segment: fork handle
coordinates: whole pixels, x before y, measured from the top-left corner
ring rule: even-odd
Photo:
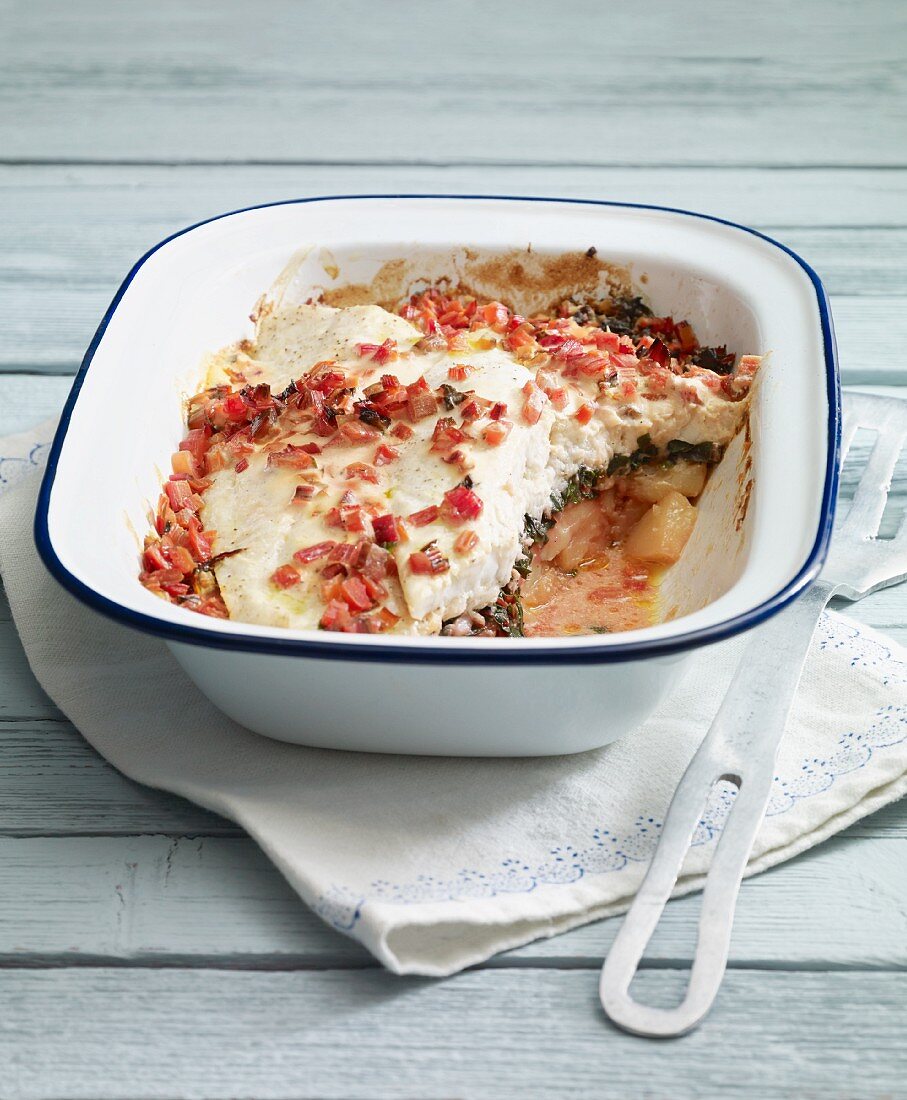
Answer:
[[[601,974],[600,997],[605,1012],[616,1025],[631,1033],[654,1037],[678,1036],[694,1028],[710,1010],[725,972],[738,889],[770,796],[776,757],[790,707],[819,617],[833,590],[829,584],[818,580],[800,599],[753,632],[717,716],[683,776],[670,805],[656,852],[608,955]],[[629,987],[674,886],[712,787],[724,778],[739,788],[706,876],[696,944],[688,987],[682,1003],[671,1010],[642,1005],[630,996]]]

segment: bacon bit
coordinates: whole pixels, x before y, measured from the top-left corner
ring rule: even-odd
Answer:
[[[525,423],[532,425],[536,424],[541,417],[542,411],[548,400],[547,396],[531,380],[523,387],[523,392],[526,396],[526,401],[522,410],[522,417]]]
[[[190,452],[195,459],[196,463],[200,465],[208,448],[212,432],[211,428],[206,425],[204,427],[190,430],[185,438],[179,443],[179,450]]]
[[[376,542],[381,543],[395,543],[399,541],[400,537],[396,519],[392,514],[386,514],[373,519],[373,529]]]
[[[357,505],[341,505],[339,510],[340,516],[340,522],[344,529],[350,532],[363,532],[366,528],[366,521],[365,514],[361,506]]]
[[[463,555],[467,554],[478,545],[479,539],[475,532],[469,528],[460,533],[454,543],[454,551],[459,554]]]
[[[301,484],[296,486],[293,497],[290,503],[294,505],[302,504],[310,501],[316,496],[316,486],[311,484]]]
[[[414,423],[433,415],[437,412],[437,400],[433,394],[429,393],[422,393],[415,395],[410,395],[407,406],[409,418]]]
[[[286,589],[296,584],[300,581],[300,573],[294,566],[286,564],[278,567],[272,575],[271,580],[273,584],[282,589]]]
[[[350,566],[354,564],[358,558],[360,551],[360,543],[365,540],[361,540],[356,542],[350,542],[336,543],[329,553],[329,561],[333,563],[338,563],[344,566]]]
[[[412,437],[413,431],[409,426],[402,422],[398,422],[391,431],[392,436],[404,441]]]
[[[555,409],[561,411],[566,407],[567,401],[567,391],[563,388],[556,388],[547,393],[548,398]]]
[[[444,502],[442,506],[443,515],[448,521],[457,523],[476,518],[480,515],[483,509],[483,502],[473,490],[463,485],[459,485],[444,493]]]
[[[345,479],[349,480],[356,479],[360,479],[374,484],[378,484],[378,472],[371,466],[362,462],[355,462],[346,466],[343,472]]]
[[[186,575],[191,573],[195,570],[196,563],[190,551],[185,547],[177,545],[170,549],[170,560],[173,567],[179,570],[182,575]]]
[[[637,389],[636,385],[633,381],[627,380],[621,383],[621,392],[623,396],[628,398],[635,396]]]
[[[339,507],[333,507],[325,514],[324,519],[325,525],[332,527],[342,527],[343,525],[341,519]]]
[[[502,303],[496,302],[491,302],[482,307],[482,315],[486,324],[494,330],[501,332],[505,329],[510,319],[510,311]]]
[[[490,419],[498,421],[507,415],[507,403],[497,402],[492,407],[489,413]]]
[[[330,599],[318,625],[323,629],[334,631],[344,631],[350,623],[351,619],[348,606],[345,602],[335,599]]]
[[[373,605],[373,601],[360,577],[351,576],[341,582],[340,589],[343,598],[352,612],[369,610]]]
[[[358,445],[376,441],[380,438],[380,433],[374,429],[358,421],[349,421],[340,426],[339,433],[348,445]]]
[[[588,424],[591,420],[594,414],[594,406],[584,402],[574,413],[574,417],[583,425]]]
[[[482,431],[482,438],[489,446],[499,446],[506,440],[510,433],[513,426],[511,422],[504,420],[500,420],[487,425]]]
[[[665,344],[659,339],[655,339],[649,346],[645,348],[644,353],[640,360],[641,370],[646,359],[653,361],[661,367],[668,367],[670,360],[670,354]]]
[[[432,441],[431,451],[440,451],[457,445],[471,438],[467,433],[457,427],[453,417],[441,417],[436,423],[431,437]]]
[[[214,531],[203,531],[201,523],[194,515],[189,521],[187,532],[187,541],[188,547],[196,562],[204,563],[210,560],[212,555],[212,544],[215,533]]]
[[[147,571],[163,570],[167,568],[169,563],[163,555],[160,542],[151,542],[145,548],[143,554],[143,563]]]
[[[173,473],[186,475],[190,477],[198,477],[198,471],[196,460],[192,453],[187,450],[181,449],[171,455],[171,464]]]
[[[421,527],[436,521],[440,514],[440,507],[433,505],[409,515],[408,519],[411,524],[416,527]]]
[[[408,558],[410,569],[414,574],[425,575],[439,574],[449,570],[449,562],[440,551],[435,542],[431,542],[421,549],[423,550],[413,552]]]
[[[267,461],[268,467],[286,468],[299,470],[317,466],[315,459],[309,451],[300,446],[289,444],[282,450],[269,453]]]
[[[399,451],[395,448],[389,445],[382,443],[377,447],[374,460],[375,466],[384,466],[389,464],[399,457]]]
[[[305,565],[324,557],[328,555],[338,544],[333,540],[327,540],[299,550],[293,554],[293,558],[301,564]]]
[[[385,631],[392,628],[400,621],[400,617],[392,612],[387,607],[382,607],[376,611],[374,615],[369,618],[369,624],[371,629],[376,633]]]
[[[477,396],[472,396],[470,400],[461,407],[460,411],[462,419],[469,422],[476,420],[485,414],[492,406],[492,402],[487,399]]]
[[[234,469],[236,473],[240,473],[246,470],[249,465],[248,458],[244,457],[235,464]]]
[[[363,574],[360,579],[368,595],[374,604],[379,600],[387,598],[388,590],[380,581],[373,578],[367,574]]]
[[[367,357],[377,364],[382,365],[397,358],[397,349],[396,342],[389,338],[380,345],[364,343],[357,345],[357,352],[360,357]]]
[[[474,372],[475,368],[468,364],[456,364],[448,368],[448,377],[450,381],[462,382],[466,380],[469,375]]]
[[[364,579],[377,583],[381,581],[388,575],[391,558],[389,551],[370,540],[362,540],[358,553],[358,568]]]
[[[179,511],[184,508],[189,508],[192,512],[197,512],[201,506],[201,499],[193,493],[191,488],[185,480],[170,480],[162,486],[169,502],[174,511]]]

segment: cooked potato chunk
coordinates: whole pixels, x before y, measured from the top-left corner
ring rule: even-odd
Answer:
[[[697,497],[702,491],[706,481],[707,471],[705,464],[679,461],[673,464],[661,464],[642,467],[626,480],[626,491],[632,498],[652,504],[657,503],[669,492],[675,491],[687,498]]]
[[[625,549],[629,556],[642,560],[660,564],[672,564],[678,560],[695,524],[696,510],[682,493],[672,489],[648,510],[631,531],[626,540]]]

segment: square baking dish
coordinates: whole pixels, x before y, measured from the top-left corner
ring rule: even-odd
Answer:
[[[800,594],[821,569],[830,537],[837,484],[840,394],[832,324],[826,295],[816,274],[788,248],[754,231],[703,215],[658,207],[554,199],[434,196],[351,196],[298,200],[232,212],[180,231],[149,251],[129,273],[104,317],[81,366],[56,434],[39,498],[35,530],[39,553],[57,580],[86,604],[127,626],[163,637],[191,678],[224,712],[259,733],[308,745],[374,751],[463,755],[531,755],[576,752],[605,744],[639,725],[670,691],[692,651],[755,626]],[[738,437],[710,479],[693,539],[664,583],[675,618],[645,629],[605,636],[528,639],[428,638],[330,634],[208,619],[158,599],[137,583],[138,559],[149,512],[183,429],[184,398],[198,388],[203,354],[250,334],[249,310],[295,255],[295,281],[314,295],[342,285],[366,283],[390,263],[455,275],[459,264],[521,252],[537,257],[582,253],[593,247],[599,256],[622,267],[657,312],[689,317],[704,343],[726,343],[734,353],[770,353],[755,389],[747,434]]]

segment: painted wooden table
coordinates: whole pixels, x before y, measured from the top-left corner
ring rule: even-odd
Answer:
[[[560,195],[651,202],[700,209],[763,228],[800,252],[820,271],[832,295],[845,382],[907,397],[907,141],[904,87],[905,7],[886,0],[681,6],[659,0],[638,10],[581,0],[562,12],[540,3],[189,3],[165,0],[142,6],[0,1],[4,61],[0,73],[0,433],[24,428],[58,410],[97,321],[124,273],[139,254],[173,229],[220,211],[267,200],[325,193],[411,191]],[[698,1033],[657,1045],[613,1032],[596,1008],[597,968],[616,930],[610,921],[511,953],[449,981],[395,979],[305,910],[262,855],[231,823],[123,779],[91,750],[33,681],[4,602],[0,606],[0,1098],[323,1097],[907,1097],[907,805],[892,806],[817,849],[744,885],[728,975],[714,1013]],[[693,937],[697,898],[673,903],[640,982],[654,1000],[678,993]],[[907,641],[907,592],[897,588],[860,603],[855,616]],[[895,480],[896,499],[907,500],[907,470]]]

